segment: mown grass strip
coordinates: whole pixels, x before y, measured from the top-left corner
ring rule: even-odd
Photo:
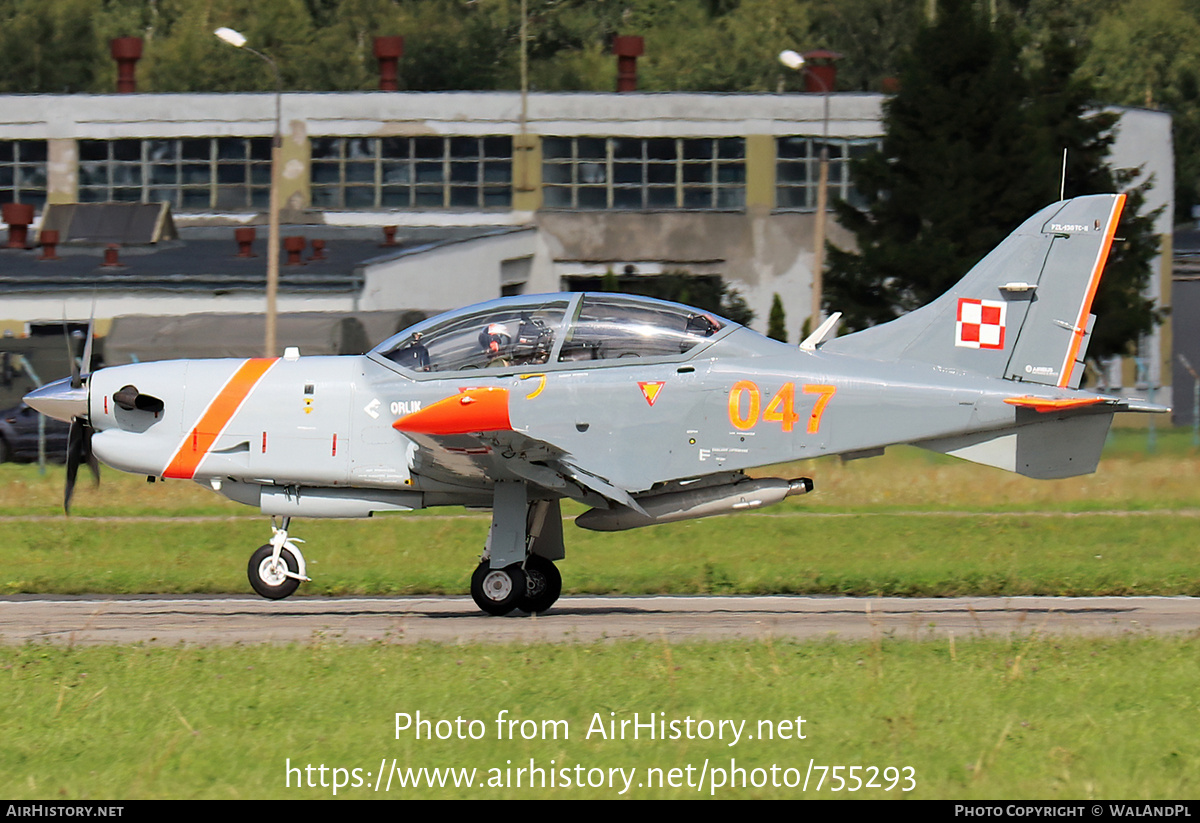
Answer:
[[[751,514],[666,525],[622,533],[595,533],[567,526],[568,557],[560,563],[567,593],[626,593],[831,594],[889,596],[1028,595],[1200,595],[1200,567],[1195,563],[1197,519],[1163,514],[1051,516],[876,515],[869,517],[778,517]],[[8,522],[0,549],[0,593],[203,593],[248,592],[244,566],[251,552],[268,537],[262,520],[87,522],[63,519],[52,522]],[[312,580],[300,588],[301,595],[464,594],[486,536],[488,519],[391,516],[361,521],[298,521],[292,533],[302,538]]]
[[[1146,454],[1146,432],[1115,430],[1097,474],[1054,481],[1039,481],[910,447],[895,447],[882,457],[845,463],[834,457],[763,469],[758,474],[814,477],[817,491],[785,502],[777,511],[835,511],[956,510],[967,511],[1038,510],[1051,511],[1156,510],[1200,507],[1200,460],[1190,445],[1191,430],[1165,430],[1159,433],[1155,454]],[[146,484],[145,479],[108,470],[98,490],[81,480],[71,507],[75,515],[112,516],[213,515],[260,517],[254,509],[230,502],[202,485],[183,480]],[[0,464],[0,516],[56,515],[62,512],[63,467],[51,466],[43,476],[33,465]],[[579,513],[583,508],[567,506],[567,514]]]
[[[286,647],[70,648],[35,646],[0,648],[0,731],[0,795],[19,798],[331,798],[334,767],[376,773],[382,760],[404,767],[475,768],[478,782],[514,780],[517,767],[607,769],[635,769],[642,783],[649,769],[680,769],[679,788],[634,786],[626,797],[706,797],[713,788],[692,786],[705,760],[713,768],[743,767],[748,785],[715,789],[717,797],[801,797],[800,789],[771,785],[771,765],[805,774],[810,759],[820,766],[913,767],[915,791],[869,789],[816,792],[814,776],[807,797],[870,797],[1136,800],[1194,798],[1200,790],[1200,740],[1187,720],[1199,710],[1200,656],[1196,638],[1050,639],[1035,637],[1009,641],[960,638],[956,642],[916,643],[881,638],[856,644],[769,642],[670,645],[650,642],[546,646],[339,646],[322,642]],[[596,722],[631,720],[639,719],[711,721],[745,721],[742,739],[646,739],[586,736]],[[615,788],[529,787],[527,775],[523,787],[392,789],[391,794],[346,785],[338,797],[617,797]],[[430,720],[480,720],[481,739],[417,740],[411,731],[395,732],[395,712]],[[519,724],[500,741],[495,720],[502,709]],[[294,774],[287,788],[287,761],[294,767],[326,765],[326,773]],[[760,721],[769,721],[777,739],[760,739]]]

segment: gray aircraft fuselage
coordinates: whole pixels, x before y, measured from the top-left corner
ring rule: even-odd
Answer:
[[[575,521],[586,529],[615,530],[757,508],[812,489],[812,480],[747,476],[749,469],[826,455],[869,456],[905,442],[1040,479],[1094,472],[1113,412],[1165,410],[1139,401],[1079,390],[1092,322],[1091,307],[1124,203],[1122,195],[1096,195],[1053,204],[1027,220],[944,296],[894,322],[835,338],[834,317],[796,349],[696,308],[625,295],[586,293],[518,296],[471,306],[421,322],[361,356],[305,357],[173,361],[114,367],[45,387],[27,396],[31,406],[72,423],[76,448],[126,472],[196,481],[286,521],[250,561],[250,582],[268,597],[285,597],[305,578],[303,558],[286,533],[291,516],[351,517],[453,504],[492,508],[494,522],[471,590],[481,608],[499,615],[513,608],[541,611],[556,599],[561,582],[551,562],[564,556],[558,500],[572,498],[592,507]]]

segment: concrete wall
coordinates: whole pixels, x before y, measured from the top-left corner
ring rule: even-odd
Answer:
[[[76,294],[59,292],[44,295],[30,294],[4,297],[0,304],[0,332],[6,329],[18,334],[23,333],[26,322],[59,323],[64,316],[74,321],[85,321],[92,316],[104,321],[123,314],[180,315],[218,311],[236,313],[263,313],[266,307],[264,294],[240,292],[215,296],[208,294],[182,294],[133,290],[126,292],[81,292]],[[355,309],[355,298],[350,295],[323,296],[307,294],[292,295],[280,293],[277,310],[281,313],[312,311],[351,311]],[[104,333],[104,327],[98,326],[98,333]]]
[[[1140,109],[1114,108],[1121,116],[1110,158],[1110,166],[1116,169],[1138,169],[1134,185],[1149,183],[1147,209],[1162,208],[1154,226],[1160,242],[1160,253],[1153,265],[1154,275],[1147,291],[1165,313],[1164,322],[1141,344],[1139,355],[1144,359],[1146,372],[1141,378],[1156,388],[1172,385],[1171,343],[1172,337],[1172,239],[1174,212],[1174,157],[1172,137],[1172,118],[1168,113]],[[1125,386],[1135,386],[1139,380],[1132,360],[1127,360],[1122,381]],[[1164,404],[1172,404],[1169,389],[1155,393],[1155,401]]]
[[[540,207],[540,136],[756,136],[760,139],[783,135],[823,133],[823,108],[820,96],[797,94],[782,95],[537,93],[529,95],[527,135],[519,131],[520,94],[516,93],[423,93],[359,92],[355,93],[285,93],[281,102],[282,159],[281,202],[293,212],[307,208],[311,203],[309,188],[310,140],[315,137],[502,135],[514,136],[514,211],[528,214]],[[49,139],[49,202],[74,202],[78,192],[78,153],[74,141],[85,139],[216,137],[270,137],[275,131],[273,94],[0,95],[0,139]],[[877,137],[883,97],[871,94],[839,94],[831,98],[829,132],[836,137]],[[425,214],[428,221],[479,224],[478,218],[464,212]],[[752,180],[749,204],[774,205],[766,201],[764,179]],[[326,214],[327,222],[363,222],[364,212],[348,215]],[[497,223],[512,221],[488,212]]]
[[[423,309],[448,309],[497,298],[506,280],[513,280],[512,271],[523,271],[523,266],[504,266],[505,262],[529,260],[528,279],[520,293],[554,292],[559,289],[547,248],[535,230],[524,229],[488,237],[436,246],[427,250],[418,249],[364,266],[364,288],[357,309],[366,310],[391,309],[400,306]]]

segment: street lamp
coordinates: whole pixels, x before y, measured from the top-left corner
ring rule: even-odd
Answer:
[[[266,325],[264,347],[264,356],[273,358],[276,354],[277,301],[279,274],[280,225],[279,218],[279,179],[282,143],[281,118],[282,79],[276,62],[267,55],[246,45],[247,38],[238,31],[222,26],[214,31],[215,36],[227,44],[251,53],[268,63],[274,74],[276,83],[274,131],[272,141],[268,212],[268,243],[266,297]]]
[[[822,318],[823,275],[828,179],[829,102],[831,89],[825,78],[807,66],[805,58],[795,51],[788,49],[781,52],[778,58],[783,65],[792,70],[802,72],[807,71],[809,75],[818,81],[823,90],[823,139],[819,157],[819,173],[814,240],[812,283],[812,299],[810,331],[815,331],[820,325]]]

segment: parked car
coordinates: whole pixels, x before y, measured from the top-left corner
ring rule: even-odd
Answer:
[[[39,412],[21,403],[0,413],[0,462],[20,460],[36,460],[38,456],[38,424]],[[45,452],[47,459],[59,462],[65,461],[69,430],[69,424],[50,418],[45,418]]]

